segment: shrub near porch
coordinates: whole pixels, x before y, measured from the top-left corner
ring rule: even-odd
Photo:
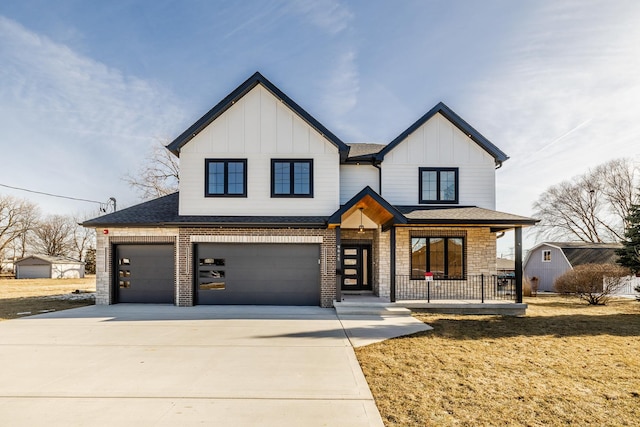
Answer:
[[[632,300],[614,299],[606,306],[589,306],[577,298],[555,297],[525,298],[529,308],[526,317],[470,316],[414,314],[417,318],[434,327],[433,331],[395,339],[357,349],[356,353],[386,425],[482,426],[507,425],[636,425],[640,415],[640,334],[640,304]]]

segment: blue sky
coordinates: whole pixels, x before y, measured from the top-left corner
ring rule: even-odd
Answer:
[[[134,170],[154,141],[170,141],[255,71],[263,74],[345,142],[389,142],[440,100],[448,105],[511,157],[497,173],[498,210],[529,216],[535,198],[549,186],[614,157],[640,157],[640,1],[534,1],[348,1],[330,0],[300,1],[271,0],[234,2],[228,1],[40,1],[24,0],[0,3],[0,183],[105,202],[112,195],[122,207],[136,203],[138,197],[121,178]],[[1,188],[0,193],[31,198],[47,213],[71,213],[95,209],[94,205],[49,198]]]

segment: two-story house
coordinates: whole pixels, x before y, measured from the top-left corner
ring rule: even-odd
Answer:
[[[179,192],[88,221],[84,225],[97,230],[97,304],[128,302],[172,303],[182,306],[220,304],[320,305],[328,308],[345,293],[370,293],[391,301],[405,298],[412,285],[424,284],[426,274],[435,280],[456,281],[463,289],[472,277],[496,275],[496,237],[505,230],[516,229],[516,250],[521,270],[521,228],[536,223],[533,219],[495,211],[495,170],[509,157],[442,103],[437,105],[388,144],[346,144],[259,73],[254,74],[166,147],[180,159]]]

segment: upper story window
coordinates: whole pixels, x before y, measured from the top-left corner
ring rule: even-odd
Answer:
[[[272,159],[271,164],[271,197],[313,197],[313,159]]]
[[[542,253],[542,262],[551,262],[551,250],[543,250]]]
[[[419,168],[419,203],[438,203],[457,204],[459,187],[458,182],[458,168]]]
[[[205,197],[247,197],[247,159],[205,159]]]

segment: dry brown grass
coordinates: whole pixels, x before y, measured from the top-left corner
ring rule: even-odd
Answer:
[[[76,290],[83,292],[95,292],[95,276],[90,276],[82,279],[31,279],[9,280],[0,280],[0,320],[4,320],[38,314],[47,311],[56,311],[94,304],[93,299],[64,299],[65,296],[69,296]]]
[[[402,337],[355,350],[386,425],[416,426],[583,425],[611,426],[638,425],[640,418],[640,303],[632,300],[613,300],[606,306],[589,306],[576,298],[538,296],[524,300],[530,305],[526,317],[468,316],[414,314],[417,318],[433,326],[435,330],[406,337]]]

